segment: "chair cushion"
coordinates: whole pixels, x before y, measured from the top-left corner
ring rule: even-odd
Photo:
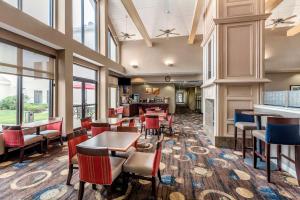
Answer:
[[[254,130],[252,134],[253,134],[253,137],[255,137],[259,139],[260,140],[265,141],[266,130]]]
[[[27,134],[29,135],[24,135],[24,146],[26,146],[39,142],[43,140],[43,136],[41,135],[31,134]]]
[[[151,176],[155,155],[154,153],[136,152],[130,156],[124,164],[123,166],[123,170],[126,172],[134,173],[139,175],[146,176]]]
[[[78,158],[76,153],[72,158],[71,161],[72,164],[78,164]]]
[[[132,146],[125,152],[116,152],[116,156],[118,157],[127,158],[131,156],[135,151],[136,153],[136,148]]]
[[[236,127],[242,130],[253,130],[257,129],[256,123],[252,122],[237,122],[235,125]]]
[[[41,131],[40,134],[41,135],[45,137],[46,138],[52,138],[56,137],[60,135],[60,132],[56,130],[43,130],[45,131]]]
[[[127,159],[116,157],[110,157],[111,168],[112,172],[112,181],[114,181],[119,175],[122,171],[122,168],[123,164],[126,160]]]

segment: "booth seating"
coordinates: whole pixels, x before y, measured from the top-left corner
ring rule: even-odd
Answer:
[[[256,169],[257,161],[257,156],[267,162],[267,178],[268,182],[271,182],[271,159],[277,159],[277,166],[280,171],[281,169],[281,157],[283,157],[294,163],[295,163],[295,160],[300,161],[297,158],[293,160],[281,153],[281,145],[295,145],[297,149],[295,153],[297,157],[299,152],[300,138],[300,124],[298,118],[291,118],[271,117],[267,117],[267,123],[266,130],[254,130],[253,133],[253,165]],[[265,150],[266,156],[265,156],[257,150],[257,140],[265,142]],[[270,152],[271,154],[271,144],[277,144],[277,157],[271,157]],[[300,184],[299,178],[300,174],[299,163],[296,166],[296,170],[298,177],[298,183]]]
[[[21,126],[3,126],[3,138],[5,149],[5,156],[7,156],[8,152],[19,149],[20,150],[19,159],[19,163],[23,162],[25,150],[31,148],[38,146],[40,146],[40,150],[42,153],[43,149],[43,144],[44,140],[42,135],[30,134],[24,134],[23,130],[22,130]]]
[[[250,131],[252,134],[252,130],[258,129],[257,128],[253,115],[247,115],[242,113],[242,112],[247,111],[254,111],[250,109],[236,109],[234,115],[234,147],[235,151],[237,148],[237,144],[238,138],[237,133],[238,129],[242,130],[242,152],[243,158],[245,158],[246,150],[247,149],[251,149],[253,148],[246,147],[246,131]]]
[[[63,145],[62,132],[62,126],[63,122],[62,118],[51,118],[51,120],[58,120],[58,122],[46,125],[45,128],[45,130],[42,130],[40,133],[44,138],[46,142],[46,147],[48,150],[48,146],[51,141],[59,141],[61,145]]]
[[[157,175],[161,183],[161,176],[159,167],[161,159],[163,136],[157,143],[156,151],[154,153],[136,152],[127,159],[123,166],[123,171],[128,174],[134,178],[148,180],[152,182],[152,193],[155,199],[156,199],[156,193],[157,189],[156,184],[156,179]]]

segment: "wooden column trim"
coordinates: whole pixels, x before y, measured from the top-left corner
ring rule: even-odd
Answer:
[[[198,27],[201,15],[201,10],[203,1],[201,0],[196,0],[196,4],[195,6],[193,18],[192,22],[192,26],[190,34],[188,40],[188,44],[194,44],[195,37],[197,32]]]

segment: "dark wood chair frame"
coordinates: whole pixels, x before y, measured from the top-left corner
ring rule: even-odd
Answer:
[[[250,147],[246,146],[246,131],[248,130],[242,130],[242,151],[243,159],[245,159],[246,153],[247,148],[249,150],[253,150],[253,147]],[[236,134],[238,133],[238,129],[235,125],[234,123],[234,150],[237,150],[238,135]],[[235,113],[240,113],[246,111],[255,111],[252,109],[235,109]],[[251,136],[252,134],[252,130],[250,130]]]
[[[253,167],[256,168],[257,168],[257,158],[259,158],[263,160],[267,163],[267,169],[266,167],[267,173],[267,179],[270,184],[271,180],[271,159],[277,159],[277,168],[280,172],[281,170],[281,157],[283,157],[296,165],[296,172],[299,186],[300,184],[300,147],[299,145],[295,145],[295,160],[294,160],[287,156],[281,153],[281,145],[279,144],[277,144],[277,157],[271,157],[271,143],[267,143],[258,139],[259,138],[253,137]],[[261,150],[263,149],[260,147],[260,151],[257,151],[257,140],[258,140],[265,145],[265,152],[266,156]],[[271,119],[274,120],[281,120],[279,119]]]

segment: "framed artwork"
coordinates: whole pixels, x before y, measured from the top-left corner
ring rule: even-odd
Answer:
[[[160,89],[158,88],[154,88],[152,89],[153,91],[152,90],[153,95],[159,95],[160,91]]]
[[[290,85],[290,90],[293,91],[300,91],[300,85]]]
[[[146,94],[152,94],[152,88],[146,88],[145,91]]]

